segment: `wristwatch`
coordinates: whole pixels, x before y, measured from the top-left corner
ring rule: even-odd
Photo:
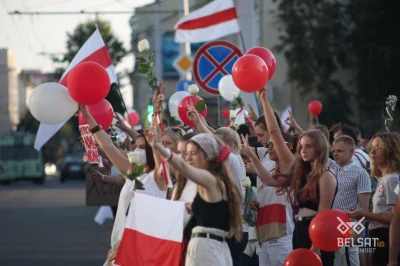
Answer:
[[[101,125],[97,125],[90,130],[92,134],[94,134],[101,130],[102,130],[102,126]]]

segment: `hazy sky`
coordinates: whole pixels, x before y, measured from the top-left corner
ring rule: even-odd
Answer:
[[[16,67],[20,69],[38,69],[46,72],[54,70],[57,65],[53,63],[48,56],[38,55],[42,52],[49,53],[62,53],[66,51],[66,32],[72,32],[79,22],[80,23],[95,17],[95,15],[13,15],[8,15],[7,13],[14,10],[25,11],[78,11],[82,10],[89,11],[128,11],[136,7],[144,5],[155,1],[153,0],[0,0],[0,48],[6,48],[12,50],[15,57]],[[131,30],[128,23],[131,14],[120,15],[100,15],[101,18],[110,21],[115,35],[124,42],[126,48],[130,48],[130,36]],[[132,69],[132,63],[133,59],[130,55],[118,66],[117,70],[128,69]],[[131,86],[126,86],[123,90],[128,105],[131,106]]]

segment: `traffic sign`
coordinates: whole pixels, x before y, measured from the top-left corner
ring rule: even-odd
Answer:
[[[188,86],[193,84],[192,81],[184,79],[185,80],[180,80],[177,84],[177,91],[187,91]]]
[[[224,41],[212,41],[202,46],[197,52],[194,58],[193,65],[193,74],[198,85],[206,91],[213,94],[219,95],[218,84],[221,78],[226,75],[231,74],[233,65],[239,57],[243,55],[239,48],[230,42]]]
[[[179,72],[181,76],[183,76],[191,69],[192,65],[192,58],[189,56],[185,54],[180,54],[173,63],[173,67]]]

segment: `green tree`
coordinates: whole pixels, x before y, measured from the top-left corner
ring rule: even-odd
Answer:
[[[337,121],[350,122],[351,110],[349,104],[349,100],[352,95],[346,89],[347,84],[335,76],[338,70],[350,65],[349,58],[345,55],[348,49],[346,41],[350,32],[346,24],[347,19],[343,14],[343,6],[335,1],[324,1],[306,0],[302,1],[280,0],[275,0],[277,3],[277,9],[275,13],[278,22],[279,40],[279,44],[274,48],[285,55],[289,65],[288,74],[289,81],[300,91],[302,96],[310,93],[315,92],[319,95],[318,99],[324,104],[324,112],[320,118],[320,122],[329,126]],[[340,98],[340,104],[334,101]]]
[[[73,59],[79,50],[96,29],[96,27],[99,29],[112,61],[115,67],[116,67],[129,52],[124,48],[123,43],[113,33],[110,22],[97,18],[77,25],[73,32],[67,32],[67,40],[66,44],[67,52],[59,58],[53,58],[54,62],[60,63],[64,65],[56,70],[60,79],[65,68]],[[112,84],[110,91],[106,98],[111,104],[116,112],[123,113],[125,112],[125,108],[123,104],[119,89],[117,84]],[[118,74],[119,79],[122,74]]]
[[[340,121],[349,123],[351,112],[350,105],[357,101],[360,105],[360,126],[363,130],[370,134],[383,128],[383,110],[385,98],[392,93],[400,97],[397,83],[396,66],[400,59],[400,40],[395,33],[400,30],[400,24],[396,18],[397,12],[400,8],[400,2],[396,0],[378,1],[351,0],[347,1],[333,0],[306,0],[302,1],[280,0],[274,0],[277,4],[276,16],[280,33],[280,43],[276,48],[278,52],[283,52],[289,64],[289,81],[304,94],[316,92],[322,95],[320,99],[324,104],[324,112],[321,116],[321,121],[327,125]],[[399,130],[400,110],[399,104],[396,109],[394,128]],[[347,91],[347,86],[356,86],[356,92],[353,96]],[[342,79],[345,73],[346,80]]]
[[[398,76],[397,67],[400,60],[400,39],[397,34],[400,30],[400,23],[398,19],[398,12],[400,9],[400,1],[396,0],[378,1],[353,0],[349,2],[348,11],[349,16],[353,22],[354,28],[350,39],[351,47],[350,53],[354,55],[355,61],[354,68],[357,70],[355,79],[358,85],[360,102],[362,107],[361,118],[366,128],[372,129],[370,134],[384,127],[383,117],[385,100],[388,95],[396,95],[400,100],[400,91],[398,83]],[[400,131],[400,102],[398,102],[394,117],[395,120],[392,126],[392,130]]]

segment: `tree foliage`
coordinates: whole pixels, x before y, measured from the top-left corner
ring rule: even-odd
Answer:
[[[77,25],[73,32],[68,32],[66,45],[67,49],[66,53],[60,58],[54,58],[54,62],[63,63],[65,66],[71,62],[79,50],[96,29],[96,27],[98,28],[106,46],[115,68],[129,52],[124,48],[123,43],[113,33],[110,22],[97,18]],[[111,88],[109,93],[106,98],[111,104],[116,112],[123,113],[125,112],[125,108],[122,102],[121,96],[118,90],[118,87],[115,83]],[[56,69],[56,73],[61,77],[65,69],[62,67]]]
[[[361,106],[361,114],[360,118],[363,122],[363,127],[375,131],[382,127],[382,106],[388,94],[399,94],[395,77],[395,67],[400,58],[398,49],[400,40],[395,33],[399,30],[399,23],[395,24],[395,15],[400,6],[400,1],[393,0],[383,1],[348,0],[305,0],[301,1],[283,0],[274,0],[277,4],[276,16],[280,35],[279,44],[276,48],[278,52],[283,52],[289,64],[288,78],[296,88],[300,90],[303,95],[315,92],[319,94],[324,105],[325,112],[321,117],[322,122],[329,125],[337,121],[350,122],[351,112],[350,106],[357,100]],[[349,93],[349,86],[356,87],[356,94]],[[370,117],[369,122],[363,121],[366,117]]]

